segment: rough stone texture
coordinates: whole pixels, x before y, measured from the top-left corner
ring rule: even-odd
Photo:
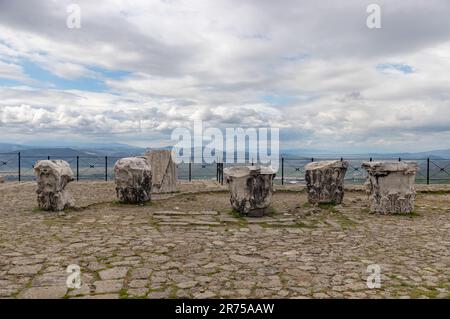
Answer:
[[[267,213],[272,200],[273,190],[273,182],[276,172],[272,169],[267,167],[247,166],[241,166],[239,167],[232,167],[224,169],[224,173],[226,177],[226,181],[230,192],[230,201],[232,208],[236,211],[249,216],[256,217],[261,217]]]
[[[210,180],[206,181],[179,182],[179,193],[152,195],[153,205],[117,205],[114,182],[84,180],[67,186],[82,210],[71,210],[62,215],[34,211],[35,182],[8,182],[0,186],[0,298],[13,298],[53,294],[54,288],[26,291],[31,288],[65,286],[67,265],[76,264],[81,267],[82,289],[67,290],[66,298],[177,298],[181,295],[191,298],[398,298],[450,298],[450,187],[446,185],[417,185],[417,195],[414,215],[387,215],[367,214],[368,202],[362,186],[347,185],[343,203],[336,207],[306,207],[307,197],[304,185],[274,185],[279,192],[274,192],[272,200],[273,214],[261,218],[237,217],[230,214],[229,194],[224,192],[226,186]],[[381,268],[381,289],[369,289],[366,284],[368,278],[367,265],[379,264]],[[119,267],[128,267],[125,278],[103,280],[98,276],[101,271]],[[112,273],[125,273],[116,269]]]
[[[391,162],[366,162],[362,164],[362,167],[367,170],[368,174],[366,185],[370,203],[370,211],[380,213],[411,213],[414,209],[414,203],[416,194],[415,187],[415,177],[418,167],[416,162],[395,161]]]
[[[67,184],[74,180],[74,176],[69,164],[65,161],[61,160],[43,160],[37,162],[34,167],[34,171],[37,181],[38,188],[37,189],[37,199],[39,208],[44,210],[59,211],[63,210],[66,208],[73,207],[75,203],[71,194],[65,190]]]
[[[20,299],[59,299],[64,297],[67,291],[67,287],[63,286],[57,286],[53,287],[49,286],[51,287],[33,287],[26,289],[18,295],[19,300]]]
[[[177,191],[176,182],[177,184],[177,168],[175,163],[172,159],[171,151],[167,150],[154,150],[145,154],[145,155],[150,161],[151,166],[152,170],[152,193],[168,193]]]
[[[116,190],[116,194],[120,202],[131,204],[142,203],[151,200],[152,182],[152,176],[151,165],[146,157],[131,157],[127,158],[123,158],[117,161],[114,167]]]
[[[307,164],[305,167],[305,178],[307,185],[309,203],[313,204],[320,203],[328,203],[339,204],[342,202],[344,195],[344,178],[347,170],[348,164],[346,161],[321,161]]]

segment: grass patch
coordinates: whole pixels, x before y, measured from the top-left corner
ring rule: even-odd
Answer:
[[[272,217],[277,214],[277,210],[275,208],[271,207],[270,207],[267,212],[266,211],[265,217]]]
[[[305,209],[312,208],[312,205],[308,202],[307,202],[302,205],[300,206]]]
[[[140,203],[136,203],[132,204],[122,202],[118,200],[116,200],[111,202],[110,201],[110,206],[117,207],[123,207],[140,206],[154,206],[154,202],[150,200],[139,204]]]
[[[354,228],[356,227],[358,223],[357,223],[344,215],[340,213],[335,213],[336,218],[337,216],[338,221],[343,228]]]
[[[244,220],[244,218],[245,216],[239,212],[234,210],[235,209],[233,209],[229,211],[229,215],[235,218],[239,219]]]
[[[319,203],[318,206],[320,209],[327,210],[333,212],[337,212],[335,208],[336,203]]]
[[[45,225],[48,226],[53,226],[57,224],[58,222],[58,220],[56,219],[45,219],[41,222]]]
[[[314,229],[318,227],[315,225],[307,224],[298,221],[293,224],[288,225],[276,224],[270,224],[266,222],[257,224],[259,225],[263,228],[305,228]]]
[[[126,289],[124,288],[122,288],[119,292],[119,298],[122,299],[126,299],[128,298],[128,294]]]
[[[173,285],[170,293],[168,297],[168,299],[177,299],[177,293],[179,289],[176,285]]]
[[[413,211],[409,213],[401,213],[391,214],[392,216],[403,217],[415,218],[416,217],[421,217],[422,215],[415,211]]]
[[[438,292],[439,291],[433,290],[427,290],[420,288],[414,288],[410,293],[409,291],[409,295],[412,299],[416,299],[422,296],[425,296],[432,299],[437,298]]]
[[[421,190],[416,192],[419,194],[424,194],[441,195],[449,195],[450,193],[449,191],[445,190]]]

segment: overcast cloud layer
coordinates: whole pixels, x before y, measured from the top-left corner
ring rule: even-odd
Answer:
[[[339,1],[235,1],[231,0],[177,1],[75,1],[81,8],[81,29],[66,28],[67,6],[73,1],[18,1],[0,0],[0,116],[1,140],[16,143],[43,140],[111,141],[146,146],[169,145],[171,132],[175,127],[192,125],[192,120],[203,120],[213,127],[280,127],[283,148],[314,148],[348,152],[367,151],[419,151],[450,147],[450,0],[374,1],[353,0]],[[382,29],[368,29],[366,8],[371,2],[381,5]]]

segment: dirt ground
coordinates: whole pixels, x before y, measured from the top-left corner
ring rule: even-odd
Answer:
[[[360,186],[348,187],[343,205],[310,207],[303,186],[277,186],[270,216],[259,218],[245,218],[231,212],[227,188],[211,181],[180,182],[179,193],[153,196],[152,202],[145,205],[124,205],[117,202],[113,182],[82,182],[69,183],[68,188],[75,197],[77,208],[58,213],[38,211],[34,182],[0,184],[0,298],[35,298],[299,298],[450,298],[450,185],[420,186],[414,213],[409,215],[387,215],[369,214],[366,195]],[[67,267],[74,264],[80,266],[82,286],[78,289],[67,289]],[[380,267],[381,275],[380,288],[370,289],[367,284],[369,265]]]

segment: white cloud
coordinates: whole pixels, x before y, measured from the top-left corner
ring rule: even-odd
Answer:
[[[12,80],[22,81],[26,81],[27,79],[26,75],[23,72],[23,70],[21,66],[16,64],[11,63],[7,63],[0,60],[0,78]]]
[[[69,80],[88,78],[103,80],[109,92],[96,92],[44,88],[34,82],[25,82],[33,88],[0,88],[0,109],[2,129],[18,136],[32,132],[38,137],[48,131],[75,137],[82,135],[133,141],[133,136],[165,139],[177,125],[189,125],[193,119],[202,119],[215,126],[282,126],[287,146],[314,145],[318,148],[341,148],[347,151],[370,148],[400,150],[450,147],[449,77],[450,67],[450,21],[447,16],[450,3],[444,0],[420,1],[379,1],[382,11],[382,30],[369,30],[366,26],[366,6],[373,1],[352,0],[337,4],[333,1],[197,1],[173,0],[169,1],[108,1],[97,3],[79,1],[82,17],[82,29],[67,29],[65,22],[67,1],[5,1],[0,3],[0,73],[4,78],[27,81],[19,61],[27,60],[61,78]],[[380,71],[377,66],[386,64],[411,66],[412,73],[406,73],[394,68]],[[130,73],[121,77],[108,77],[92,70],[97,68]],[[266,96],[289,97],[284,104],[269,100]]]

